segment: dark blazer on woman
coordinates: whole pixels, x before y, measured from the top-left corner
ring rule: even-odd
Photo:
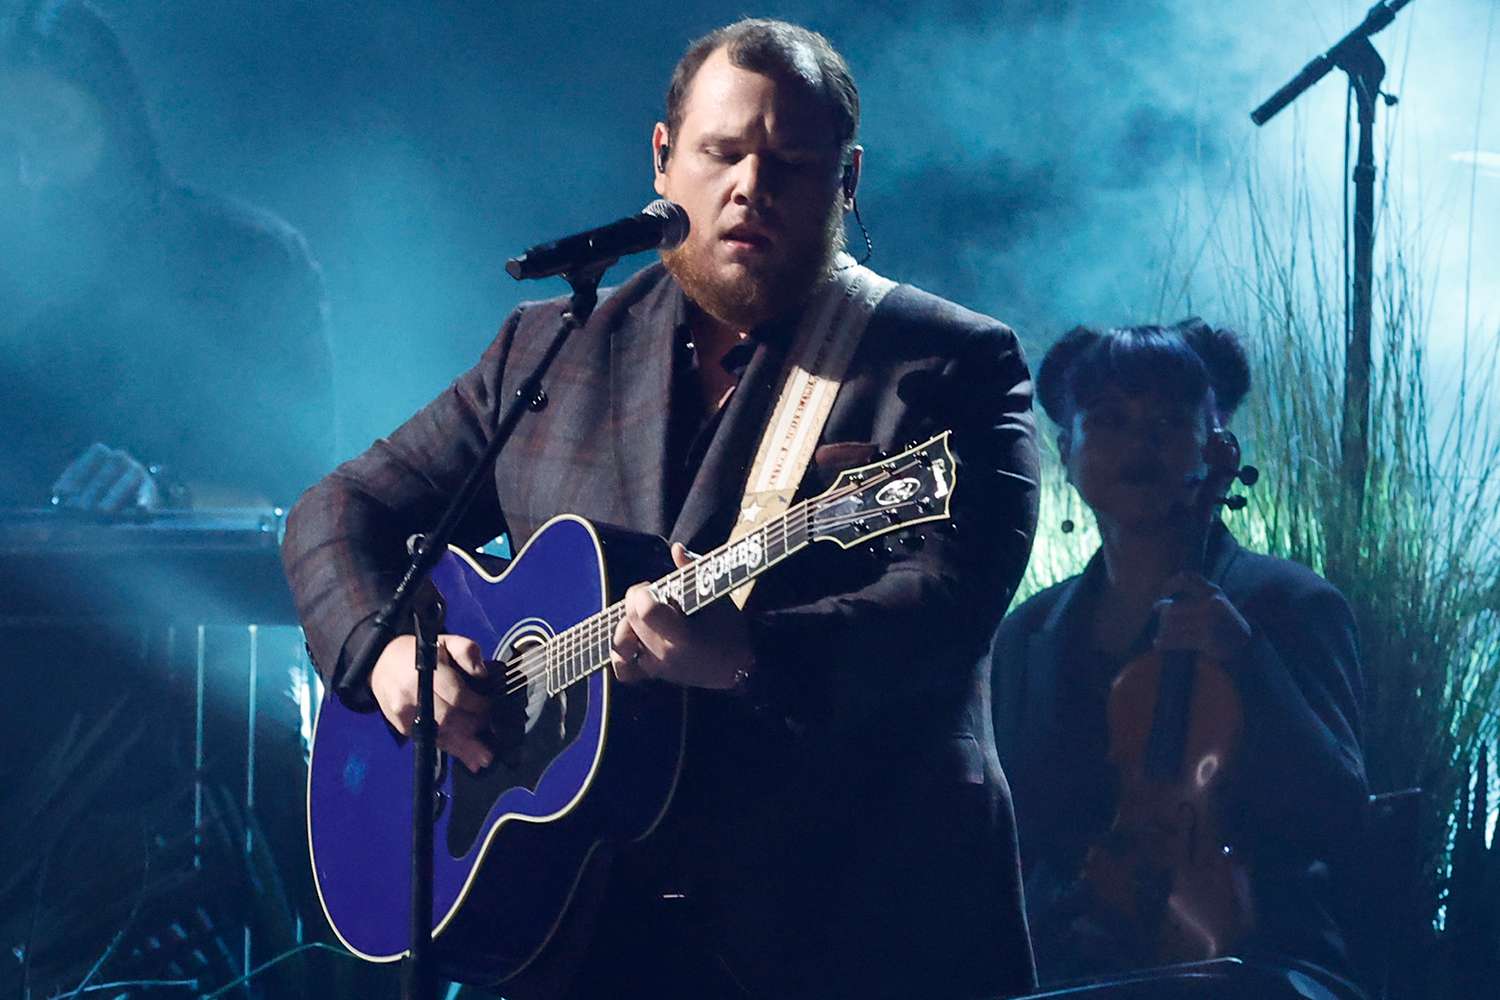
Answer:
[[[1346,963],[1338,889],[1331,875],[1357,846],[1368,791],[1359,729],[1363,691],[1353,616],[1340,592],[1300,564],[1246,551],[1219,522],[1210,534],[1208,574],[1252,626],[1251,646],[1226,668],[1242,703],[1246,727],[1223,800],[1226,831],[1249,859],[1259,926],[1243,951],[1297,958],[1343,971]],[[1076,900],[1076,878],[1088,848],[1108,827],[1115,810],[1113,774],[1105,757],[1109,738],[1104,714],[1109,684],[1118,668],[1087,648],[1094,598],[1104,581],[1103,559],[1097,553],[1084,572],[1029,599],[1004,619],[993,646],[994,706],[999,753],[1014,794],[1039,973],[1045,982],[1108,970],[1080,952],[1066,923]]]

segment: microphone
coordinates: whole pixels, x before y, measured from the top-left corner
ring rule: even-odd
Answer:
[[[505,266],[508,273],[517,280],[540,278],[582,270],[592,265],[608,265],[622,256],[654,248],[671,249],[681,245],[688,235],[690,224],[687,212],[678,204],[659,198],[647,205],[640,213],[597,228],[531,247],[519,256],[509,259]]]

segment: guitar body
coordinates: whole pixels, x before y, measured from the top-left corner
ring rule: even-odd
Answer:
[[[497,744],[495,761],[476,776],[441,753],[436,785],[431,929],[437,969],[454,980],[502,988],[506,996],[556,995],[587,945],[607,871],[610,845],[647,836],[665,814],[682,767],[686,721],[684,688],[662,684],[617,685],[609,668],[610,636],[625,614],[620,602],[628,585],[647,580],[658,597],[693,615],[818,540],[849,548],[905,528],[947,519],[957,474],[947,431],[898,455],[840,473],[832,487],[682,567],[675,567],[664,539],[600,526],[567,514],[545,523],[501,575],[491,575],[469,554],[450,548],[429,577],[441,599],[442,631],[474,639],[492,665],[485,685]],[[411,747],[376,712],[360,713],[326,697],[316,722],[308,788],[309,842],[316,884],[329,922],[346,948],[371,961],[392,962],[407,956],[410,939],[410,858],[413,776]]]
[[[582,947],[576,936],[589,922],[591,889],[602,884],[591,860],[603,845],[645,837],[666,811],[681,766],[686,696],[678,687],[618,685],[605,668],[549,693],[545,675],[534,678],[516,700],[525,704],[524,737],[477,776],[444,754],[438,777],[434,835],[433,948],[441,973],[456,980],[519,989],[557,956]],[[412,749],[377,712],[359,713],[328,696],[317,717],[308,784],[309,844],[319,896],[337,936],[351,951],[373,961],[397,961],[409,951]],[[503,573],[493,577],[466,553],[451,548],[430,577],[443,602],[443,631],[473,638],[491,661],[510,661],[598,613],[637,581],[653,579],[673,566],[664,540],[597,526],[575,516],[561,516],[544,525]]]

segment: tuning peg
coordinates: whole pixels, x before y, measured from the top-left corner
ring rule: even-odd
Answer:
[[[943,522],[937,526],[937,530],[950,537],[955,537],[958,533],[958,529],[956,525],[953,521],[949,520]]]
[[[900,544],[904,547],[910,550],[917,550],[923,547],[925,540],[924,536],[918,532],[909,532],[902,535],[900,539]]]
[[[1254,486],[1260,477],[1260,472],[1257,467],[1250,465],[1244,465],[1237,474],[1237,478],[1246,486]]]

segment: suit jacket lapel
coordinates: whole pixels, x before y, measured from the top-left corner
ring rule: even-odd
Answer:
[[[629,308],[625,320],[612,330],[610,345],[610,420],[621,487],[621,503],[627,514],[626,524],[638,530],[665,535],[669,524],[665,508],[669,414],[674,367],[675,333],[681,313],[681,293],[670,278]],[[679,301],[675,309],[661,297],[674,294]]]
[[[762,340],[759,344],[728,404],[718,428],[698,470],[670,536],[699,551],[722,544],[727,538],[700,538],[711,519],[727,505],[737,508],[771,408],[780,389],[786,355],[780,343]]]

